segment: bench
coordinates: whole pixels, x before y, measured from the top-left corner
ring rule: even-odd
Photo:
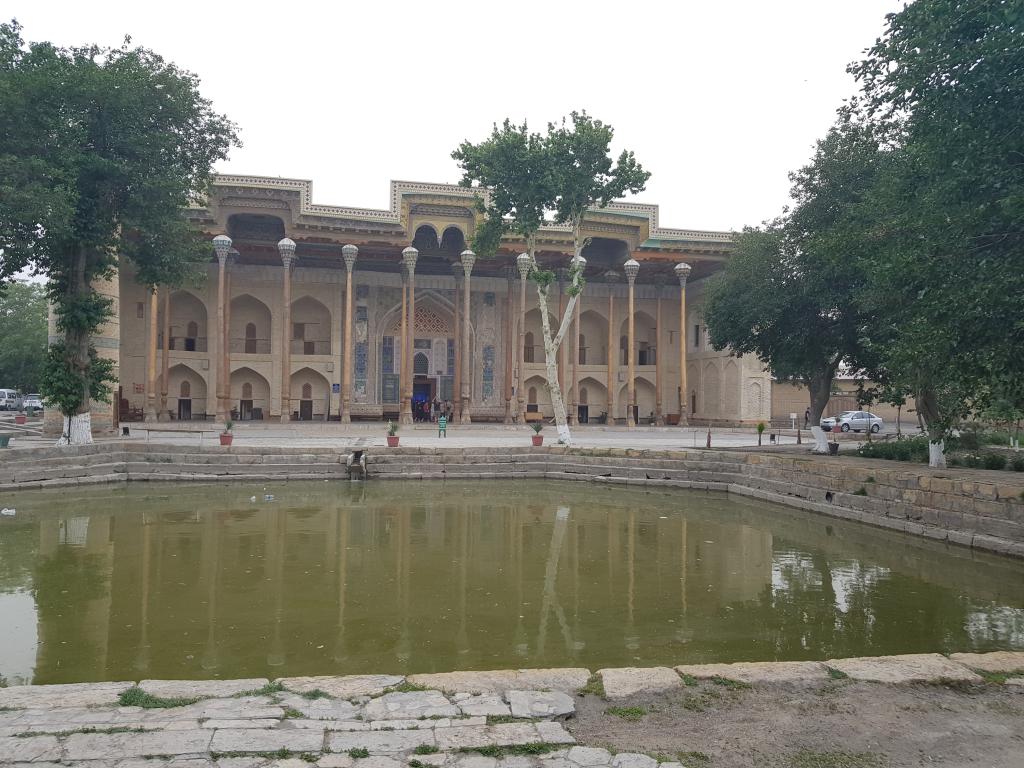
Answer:
[[[540,412],[527,411],[524,416],[525,423],[531,423],[541,421],[542,423],[545,419],[544,415]]]
[[[131,431],[144,431],[146,434],[146,442],[148,443],[152,433],[158,433],[179,434],[183,433],[192,434],[198,434],[199,438],[198,443],[201,447],[204,434],[213,434],[218,435],[222,433],[223,429],[193,428],[176,428],[154,427],[136,427],[132,426]]]

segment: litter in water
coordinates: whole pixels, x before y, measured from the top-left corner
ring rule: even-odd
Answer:
[[[13,508],[4,508],[0,511],[0,515],[7,516],[15,516],[17,511]]]

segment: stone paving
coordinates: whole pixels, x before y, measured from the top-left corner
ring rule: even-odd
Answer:
[[[107,768],[306,768],[313,763],[323,768],[680,768],[685,765],[640,753],[618,753],[578,744],[563,723],[575,714],[575,694],[601,694],[608,700],[673,690],[690,677],[724,679],[739,684],[804,686],[818,684],[836,676],[890,684],[949,682],[983,685],[986,677],[1024,695],[1024,652],[995,652],[984,654],[928,654],[802,662],[685,665],[677,667],[602,669],[592,677],[586,669],[511,670],[402,676],[372,675],[235,680],[118,682],[0,688],[0,766],[7,768]]]

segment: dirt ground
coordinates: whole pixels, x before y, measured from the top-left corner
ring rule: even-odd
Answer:
[[[708,681],[670,693],[607,701],[591,694],[577,701],[577,716],[566,725],[580,743],[620,751],[643,751],[661,760],[678,759],[688,768],[915,768],[919,766],[1024,768],[1024,694],[996,684],[961,687],[934,685],[900,686],[838,680],[806,687],[766,686],[733,689]]]

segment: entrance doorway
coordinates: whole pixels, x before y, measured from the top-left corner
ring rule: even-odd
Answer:
[[[435,380],[424,376],[419,376],[414,379],[413,390],[413,401],[412,405],[413,415],[415,420],[429,420],[430,416],[430,403],[432,403],[436,392],[436,384]]]
[[[191,389],[190,382],[186,380],[181,382],[179,391],[178,406],[178,421],[184,421],[191,420],[192,416],[191,397]]]
[[[299,420],[312,420],[313,416],[312,385],[308,383],[302,385],[302,398],[299,405]]]

